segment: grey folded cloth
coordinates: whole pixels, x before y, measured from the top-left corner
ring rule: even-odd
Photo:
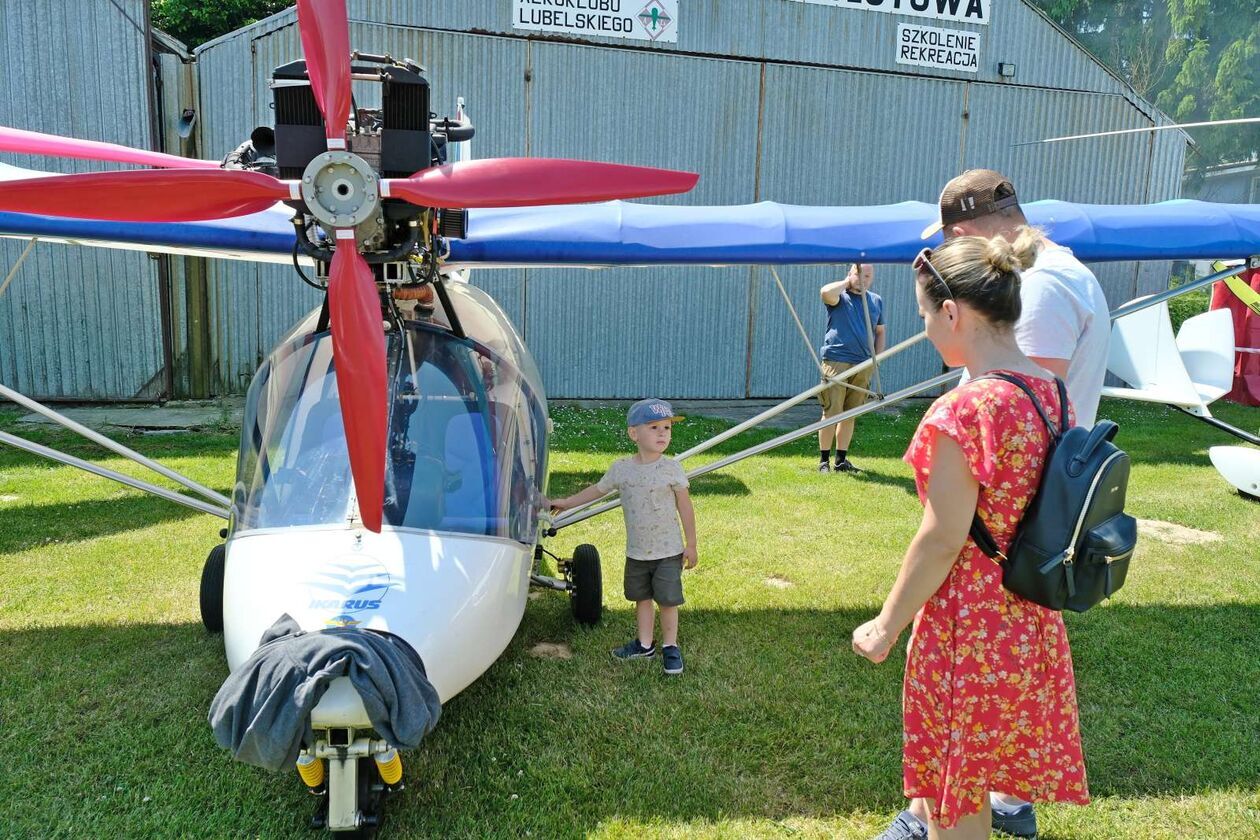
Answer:
[[[303,743],[315,743],[309,716],[334,678],[348,676],[360,696],[371,723],[381,738],[397,748],[414,748],[435,726],[442,708],[436,691],[427,679],[422,661],[409,643],[391,634],[353,628],[337,628],[314,632],[303,632],[295,620],[285,613],[262,637],[259,648],[224,682],[210,706],[208,718],[218,745],[231,750],[236,760],[276,771],[295,762]]]

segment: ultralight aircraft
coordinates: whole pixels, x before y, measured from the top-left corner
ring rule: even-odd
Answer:
[[[153,169],[53,176],[0,164],[0,236],[293,264],[303,279],[326,290],[324,302],[286,335],[257,370],[246,399],[235,485],[228,499],[3,386],[0,393],[177,482],[197,496],[176,493],[0,432],[0,440],[226,519],[225,543],[212,551],[203,568],[201,607],[206,628],[223,632],[229,668],[239,676],[283,615],[303,631],[350,646],[385,637],[418,656],[420,677],[443,703],[480,676],[505,649],[520,623],[531,584],[568,593],[578,621],[599,621],[602,589],[598,551],[588,545],[557,561],[559,578],[540,574],[545,539],[557,530],[617,506],[613,499],[549,520],[544,510],[549,422],[543,383],[528,351],[498,305],[461,275],[466,269],[526,265],[790,264],[909,261],[922,245],[918,233],[937,213],[935,206],[913,202],[869,208],[814,208],[765,203],[740,207],[642,207],[618,199],[686,192],[698,177],[684,172],[580,161],[525,158],[446,161],[474,132],[466,118],[432,120],[423,69],[409,60],[351,52],[344,0],[297,0],[304,59],[275,69],[272,82],[277,125],[258,130],[229,166],[105,144],[0,128],[0,151],[129,163]],[[301,778],[321,799],[314,823],[334,831],[371,831],[380,823],[383,793],[399,786],[403,774],[397,750],[419,741],[381,737],[390,710],[370,709],[344,669],[318,690],[305,714],[296,761]],[[1246,258],[1260,252],[1260,207],[1179,202],[1123,207],[1036,202],[1027,214],[1085,260]],[[694,470],[699,475],[953,380],[952,371]],[[381,109],[352,109],[351,79],[382,84]],[[1243,265],[1118,310],[1117,317],[1249,269]],[[820,385],[678,457],[685,459],[818,392]],[[921,338],[921,334],[878,355],[875,365]]]

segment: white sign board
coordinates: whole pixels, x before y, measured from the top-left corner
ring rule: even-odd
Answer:
[[[676,43],[678,31],[678,0],[513,0],[513,29],[580,35]]]
[[[974,31],[946,29],[909,24],[898,24],[896,47],[896,63],[968,72],[978,72],[980,34]]]
[[[887,13],[949,21],[988,25],[992,0],[790,0],[795,2]]]

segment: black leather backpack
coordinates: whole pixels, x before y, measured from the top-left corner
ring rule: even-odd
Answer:
[[[1050,433],[1051,442],[1037,492],[1024,513],[1007,553],[1003,555],[977,512],[969,534],[983,553],[1001,563],[1005,588],[1036,603],[1055,610],[1084,611],[1108,597],[1123,585],[1136,542],[1136,520],[1123,512],[1130,467],[1129,456],[1111,443],[1119,428],[1112,421],[1099,421],[1093,428],[1067,427],[1067,396],[1063,381],[1056,379],[1060,403],[1060,425],[1056,429],[1033,391],[1020,378],[998,373],[979,378],[1002,379],[1019,387],[1029,398]]]

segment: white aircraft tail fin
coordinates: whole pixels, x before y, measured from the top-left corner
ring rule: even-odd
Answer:
[[[1167,304],[1162,303],[1123,317],[1113,322],[1108,370],[1132,386],[1128,388],[1104,388],[1105,395],[1180,406],[1202,416],[1210,416],[1207,405],[1227,393],[1232,386],[1234,337],[1232,320],[1227,310],[1215,310],[1187,319],[1174,340]]]

